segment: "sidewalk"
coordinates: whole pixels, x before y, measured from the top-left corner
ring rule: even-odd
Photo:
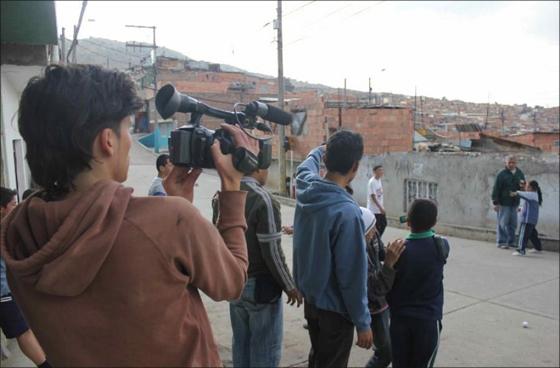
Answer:
[[[449,237],[451,252],[445,271],[445,296],[443,328],[436,366],[451,366],[556,366],[560,365],[559,352],[559,254],[550,252],[522,257],[512,257],[512,252],[496,248],[492,243]],[[307,330],[303,329],[303,309],[285,305],[284,312],[284,348],[281,366],[305,366],[310,345]],[[231,332],[228,302],[215,302],[203,296],[222,359],[227,366],[231,366]],[[194,203],[205,217],[211,218],[210,200],[219,186],[219,179],[212,170],[206,170],[199,179],[199,185],[195,190]],[[153,173],[153,153],[149,164],[140,159],[134,151],[128,184],[139,189],[134,192],[140,194],[146,193]],[[373,353],[354,346],[350,360],[350,366],[363,366]],[[283,235],[282,244],[288,266],[292,266],[292,236]],[[293,223],[294,207],[282,204],[282,224]],[[384,237],[385,241],[405,236],[408,232],[395,228],[387,228]],[[138,182],[136,178],[150,178],[147,182]],[[528,328],[523,328],[522,321],[528,321]],[[146,175],[146,163],[151,167]],[[148,152],[141,150],[142,158]]]
[[[559,366],[559,254],[550,252],[522,257],[513,257],[510,251],[498,249],[492,243],[449,237],[451,252],[445,271],[445,298],[443,328],[439,351],[436,361],[436,366],[516,366],[520,367],[537,366]],[[297,308],[285,305],[284,312],[284,348],[281,366],[305,366],[310,345],[307,330],[303,329],[303,307]],[[214,302],[207,297],[203,297],[222,359],[227,366],[231,366],[231,332],[228,302]],[[131,167],[126,185],[133,187],[135,196],[145,195],[155,174],[155,155],[134,144],[131,153]],[[207,170],[199,178],[194,203],[205,217],[211,218],[211,198],[219,186],[219,178],[211,171]],[[3,367],[30,365],[17,349],[16,341],[11,341],[9,346],[13,354],[12,358],[1,362]],[[373,353],[354,346],[350,360],[350,366],[363,366]],[[283,235],[282,243],[288,266],[292,266],[292,237]],[[294,207],[282,205],[282,224],[293,224]],[[387,241],[407,235],[404,230],[388,227],[383,238]],[[522,321],[528,321],[528,328],[523,328]]]

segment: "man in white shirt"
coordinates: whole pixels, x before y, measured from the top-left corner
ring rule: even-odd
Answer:
[[[157,157],[156,164],[158,174],[153,180],[150,188],[148,194],[150,196],[166,196],[167,194],[163,186],[162,181],[171,171],[173,167],[173,165],[170,160],[169,155],[165,154],[162,154]]]
[[[383,203],[383,188],[381,179],[384,174],[384,170],[381,164],[373,167],[373,177],[368,181],[367,200],[367,208],[376,216],[376,226],[380,239],[387,225],[386,215]]]

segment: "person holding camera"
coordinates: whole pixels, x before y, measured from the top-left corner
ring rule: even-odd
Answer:
[[[358,335],[357,345],[366,349],[371,348],[373,339],[371,327],[371,318],[368,307],[366,282],[367,276],[367,257],[363,223],[360,208],[351,195],[349,185],[356,175],[363,152],[363,139],[359,134],[342,130],[331,136],[326,145],[313,149],[297,170],[297,201],[294,220],[293,262],[296,285],[304,297],[304,312],[311,342],[309,367],[340,367],[347,366],[353,340],[355,327]],[[321,163],[324,159],[327,171],[324,177],[319,176]]]
[[[91,65],[49,65],[42,76],[29,81],[20,100],[18,126],[27,146],[27,159],[34,180],[42,189],[15,209],[2,223],[1,246],[12,292],[53,366],[222,366],[219,354],[199,291],[216,300],[234,300],[240,296],[247,278],[247,252],[244,234],[246,227],[243,210],[246,196],[240,189],[241,172],[234,167],[231,155],[222,154],[218,141],[211,146],[211,153],[222,184],[219,196],[220,218],[216,228],[192,205],[194,184],[202,170],[176,166],[163,181],[168,197],[133,197],[131,189],[121,185],[127,178],[132,140],[130,135],[131,115],[143,107],[131,79],[124,73]],[[234,145],[258,154],[257,142],[251,139],[238,127],[224,124],[223,129],[231,135]]]

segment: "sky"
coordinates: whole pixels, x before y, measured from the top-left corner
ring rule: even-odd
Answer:
[[[404,1],[282,1],[284,75],[297,80],[343,88],[345,77],[348,88],[367,92],[370,77],[373,91],[412,95],[416,94],[436,98],[458,99],[471,102],[538,105],[550,107],[559,105],[560,66],[559,61],[559,1],[438,2]],[[277,1],[194,1],[148,2],[88,1],[78,38],[99,37],[122,41],[152,42],[152,30],[125,28],[125,24],[156,26],[156,44],[181,52],[192,59],[228,64],[253,72],[276,76],[278,72],[276,31],[273,27],[277,6]],[[58,30],[65,26],[67,38],[71,38],[71,31],[78,22],[82,1],[56,1]]]

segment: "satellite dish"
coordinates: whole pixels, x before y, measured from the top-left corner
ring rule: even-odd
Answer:
[[[291,125],[291,132],[293,136],[299,136],[303,134],[303,129],[306,121],[307,115],[307,110],[302,110],[304,111],[300,111],[292,112],[293,119]]]

